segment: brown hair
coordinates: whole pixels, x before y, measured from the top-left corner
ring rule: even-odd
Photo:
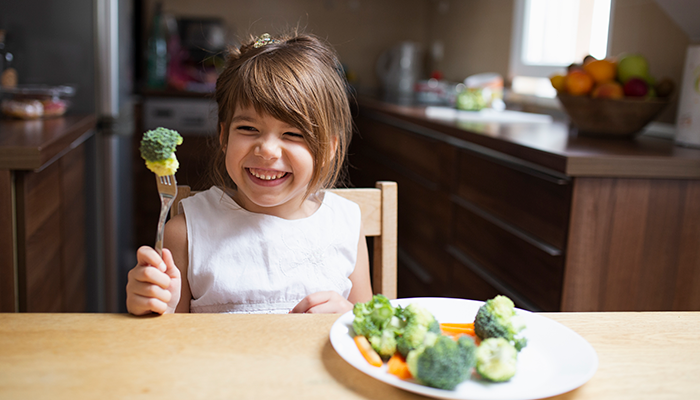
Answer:
[[[300,129],[306,140],[314,161],[314,169],[306,196],[321,189],[333,187],[344,177],[344,167],[347,150],[352,134],[352,124],[348,96],[347,84],[335,51],[327,44],[314,35],[306,34],[293,34],[275,38],[261,46],[255,48],[256,38],[238,48],[230,48],[224,70],[217,79],[215,97],[218,107],[218,121],[220,150],[225,150],[228,143],[228,133],[233,115],[237,107],[252,107],[259,113],[264,113]],[[217,151],[213,169],[215,183],[227,187],[235,186],[225,168],[225,151]]]

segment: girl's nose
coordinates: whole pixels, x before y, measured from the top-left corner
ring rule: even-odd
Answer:
[[[266,135],[261,138],[255,149],[255,155],[259,156],[265,159],[276,159],[281,157],[281,147],[278,139],[272,135]]]

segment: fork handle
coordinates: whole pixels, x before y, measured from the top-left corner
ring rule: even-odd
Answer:
[[[169,205],[165,199],[161,199],[161,209],[157,228],[157,232],[155,245],[155,249],[162,258],[163,240],[163,234],[165,221],[170,208]]]

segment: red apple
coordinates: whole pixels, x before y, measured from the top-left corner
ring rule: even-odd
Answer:
[[[647,82],[643,79],[639,77],[633,77],[628,80],[624,85],[624,94],[629,97],[643,97],[647,95],[649,88]]]

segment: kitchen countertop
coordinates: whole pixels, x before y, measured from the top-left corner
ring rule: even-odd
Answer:
[[[0,119],[0,169],[25,170],[39,170],[71,149],[78,146],[94,134],[93,129],[96,125],[96,117],[90,114],[69,115],[63,117],[32,120]]]
[[[247,399],[426,399],[376,380],[355,369],[338,355],[329,341],[330,328],[339,316],[324,314],[252,315],[201,314],[179,314],[151,317],[138,317],[122,314],[0,314],[0,399],[117,399],[138,397],[172,399],[222,399],[226,398]],[[575,400],[635,399],[690,399],[700,394],[700,349],[697,345],[697,334],[700,330],[700,312],[608,312],[604,313],[541,313],[578,333],[592,345],[598,355],[599,365],[593,377],[579,388],[553,398]]]
[[[568,123],[555,120],[550,123],[502,123],[428,117],[425,106],[410,106],[394,104],[360,96],[358,103],[360,114],[408,129],[428,134],[447,135],[450,140],[461,141],[463,145],[484,151],[494,151],[549,170],[554,174],[561,174],[573,177],[580,176],[644,178],[669,178],[692,179],[700,178],[700,149],[688,148],[677,145],[670,139],[641,135],[631,139],[610,139],[581,136],[571,132]]]

